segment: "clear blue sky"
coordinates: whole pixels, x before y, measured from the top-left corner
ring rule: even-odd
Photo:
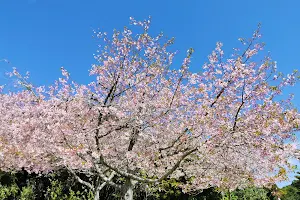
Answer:
[[[60,75],[60,67],[63,66],[70,71],[73,78],[79,82],[87,82],[87,71],[94,62],[93,55],[97,48],[97,41],[92,38],[92,30],[98,28],[109,32],[114,28],[121,29],[128,24],[130,15],[140,20],[152,15],[152,33],[158,33],[162,31],[169,36],[174,36],[176,40],[174,48],[181,52],[178,57],[178,62],[184,55],[189,46],[195,49],[192,68],[195,71],[201,67],[217,41],[223,42],[229,56],[232,48],[237,46],[239,37],[249,37],[261,21],[262,27],[263,41],[267,44],[266,49],[271,52],[272,56],[278,63],[278,70],[287,73],[299,68],[300,48],[300,0],[253,0],[249,1],[233,0],[96,0],[0,0],[0,22],[1,26],[0,37],[0,59],[9,59],[11,63],[22,71],[30,71],[34,84],[49,84]],[[0,66],[0,84],[6,83],[4,72],[10,70],[8,66],[1,61]],[[300,84],[288,91],[295,93],[295,105],[300,108]]]

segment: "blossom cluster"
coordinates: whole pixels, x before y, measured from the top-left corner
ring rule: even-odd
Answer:
[[[287,85],[292,85],[296,82],[297,71],[285,77],[276,73],[276,64],[268,56],[257,62],[255,55],[263,52],[263,45],[259,43],[260,33],[256,32],[250,40],[243,40],[244,50],[237,50],[230,58],[224,58],[222,43],[218,43],[201,71],[196,74],[189,71],[193,50],[188,51],[181,67],[173,69],[171,66],[175,53],[168,50],[173,41],[167,39],[161,34],[152,38],[149,33],[150,20],[138,21],[131,19],[132,24],[142,28],[142,33],[134,36],[129,28],[125,27],[123,31],[115,31],[110,38],[107,33],[96,33],[104,42],[89,73],[96,79],[85,86],[71,81],[69,72],[62,68],[62,77],[51,86],[33,86],[14,69],[11,75],[16,76],[24,90],[0,94],[0,170],[23,169],[33,172],[44,173],[63,167],[76,171],[95,173],[106,181],[105,171],[110,170],[120,176],[143,182],[154,182],[169,177],[178,178],[182,176],[190,178],[191,182],[180,185],[187,191],[206,188],[211,186],[231,188],[242,187],[253,184],[261,186],[285,179],[287,170],[293,168],[288,162],[296,153],[297,147],[286,142],[294,139],[294,132],[299,130],[300,118],[299,112],[291,105],[290,99],[278,102],[278,97]],[[143,178],[142,173],[147,174],[147,178]]]

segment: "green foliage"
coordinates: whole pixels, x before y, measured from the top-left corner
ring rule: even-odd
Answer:
[[[0,186],[0,200],[11,199],[11,198],[15,199],[24,200],[34,200],[35,198],[34,192],[31,185],[30,187],[30,185],[22,187],[21,190],[15,183],[9,186],[1,185]]]
[[[10,197],[16,197],[19,191],[19,189],[17,185],[15,184],[8,186],[0,185],[0,200],[4,200]]]
[[[21,193],[20,196],[20,200],[34,200],[35,198],[35,196],[32,186],[28,185],[29,186],[22,187]]]
[[[235,194],[231,192],[227,192],[222,198],[222,200],[238,200],[238,198]]]
[[[50,200],[91,200],[94,198],[93,193],[93,192],[89,190],[79,191],[81,190],[73,191],[72,189],[62,182],[56,179],[54,179],[55,177],[55,175],[53,179],[52,177],[50,182],[51,184],[49,188],[48,186],[47,192],[45,196],[45,199]]]
[[[193,191],[193,193],[183,193],[182,189],[178,186],[183,183],[187,183],[192,180],[187,180],[183,178],[178,180],[176,179],[170,178],[172,179],[167,179],[163,181],[159,184],[152,185],[149,190],[151,194],[150,200],[151,199],[159,199],[170,200],[175,199],[196,200],[221,200],[222,196],[215,188],[210,188],[202,190],[197,191]]]
[[[268,193],[267,189],[261,188],[250,187],[243,190],[238,190],[233,193],[239,198],[237,199],[246,200],[269,200]]]
[[[299,190],[291,185],[290,185],[288,186],[287,186],[281,189],[281,199],[284,200],[296,200],[300,199],[300,195],[298,194]]]
[[[300,199],[300,172],[297,172],[296,178],[297,179],[293,181],[291,185],[285,187],[280,190],[281,195],[281,199],[284,200],[296,200]]]
[[[80,184],[66,171],[56,171],[55,173],[44,175],[27,174],[23,172],[9,173],[0,173],[0,200],[13,200],[11,199],[26,200],[40,199],[51,200],[93,200],[93,192]],[[135,188],[134,199],[141,199],[156,200],[160,199],[165,200],[177,199],[194,200],[274,200],[276,199],[271,193],[279,190],[275,187],[269,190],[270,189],[252,187],[241,190],[237,190],[226,194],[222,197],[221,192],[214,188],[210,188],[187,194],[183,193],[179,186],[183,183],[186,183],[190,180],[180,179],[167,179],[157,185],[153,185],[149,188],[147,188],[142,184],[137,184]],[[282,200],[299,200],[300,198],[299,194],[300,176],[297,176],[295,181],[290,185],[280,190]],[[100,193],[100,199],[107,200],[118,200],[122,198],[122,193],[107,185]],[[87,177],[82,176],[81,178],[87,180]],[[120,178],[119,182],[123,182]]]
[[[27,200],[41,199],[52,200],[93,200],[93,192],[89,190],[83,189],[80,184],[76,185],[76,183],[70,177],[68,178],[65,173],[60,172],[54,173],[46,176],[34,175],[29,175],[25,173],[21,172],[15,173],[8,173],[0,172],[0,200],[12,200],[10,199]]]
[[[169,180],[164,180],[158,185],[156,185],[150,188],[150,190],[154,198],[155,197],[157,199],[163,199],[167,200],[177,198],[182,194],[181,189],[178,187],[180,183],[175,179],[167,179]]]
[[[69,196],[65,196],[65,200],[93,200],[94,198],[93,192],[91,191],[88,192],[88,194],[86,194],[82,192],[78,191],[75,193],[76,192],[71,189],[69,189]]]
[[[63,195],[63,191],[62,191],[63,189],[61,183],[56,180],[52,180],[51,182],[51,186],[47,189],[46,198],[46,199],[53,200],[57,200],[61,199]]]
[[[292,182],[292,186],[296,188],[300,191],[300,172],[297,172],[297,175],[294,177],[297,179]]]

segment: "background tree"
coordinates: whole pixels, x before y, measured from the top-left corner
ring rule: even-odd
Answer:
[[[269,200],[270,198],[268,196],[268,191],[263,188],[260,188],[250,187],[242,190],[238,190],[233,193],[239,198],[237,199],[246,200]]]
[[[299,173],[298,171],[296,177],[295,175],[296,180],[293,181],[292,184],[284,187],[279,191],[281,195],[280,195],[282,200],[289,200],[296,199],[300,199],[300,186]]]
[[[132,24],[142,28],[142,33],[135,35],[126,26],[122,32],[115,31],[110,39],[106,33],[95,33],[97,37],[103,38],[104,44],[95,57],[98,63],[92,66],[90,73],[96,80],[86,85],[72,81],[68,72],[62,67],[63,77],[48,87],[33,85],[15,69],[11,74],[17,78],[18,82],[24,89],[19,91],[2,93],[0,100],[0,146],[1,158],[0,169],[7,170],[23,168],[29,172],[46,173],[56,169],[67,168],[79,182],[92,190],[95,199],[99,199],[100,190],[108,184],[123,192],[125,199],[133,199],[133,190],[137,182],[147,185],[157,184],[168,178],[179,179],[184,176],[186,181],[178,185],[186,192],[213,187],[231,189],[253,185],[261,186],[285,179],[288,171],[292,167],[287,161],[295,155],[296,146],[285,141],[295,140],[293,133],[299,129],[299,113],[291,104],[291,98],[279,102],[277,97],[281,94],[284,87],[295,83],[297,78],[297,70],[286,77],[276,73],[276,64],[268,55],[258,62],[254,56],[263,50],[263,44],[259,43],[260,34],[258,29],[249,40],[240,39],[245,50],[236,49],[233,55],[226,59],[219,42],[209,58],[209,62],[203,65],[203,71],[193,73],[189,71],[189,67],[193,49],[188,50],[187,55],[180,68],[170,68],[175,53],[167,51],[174,39],[167,40],[162,33],[152,38],[148,33],[150,20],[138,21],[131,19]],[[87,180],[82,179],[79,174],[94,177]]]
[[[292,186],[298,189],[299,190],[298,194],[300,195],[300,172],[298,171],[295,177],[296,179],[292,182]]]

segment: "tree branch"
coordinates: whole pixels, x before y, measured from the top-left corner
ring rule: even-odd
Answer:
[[[159,148],[159,150],[160,152],[164,150],[171,149],[169,148],[175,147],[173,146],[177,143],[175,142],[178,142],[183,135],[185,135],[188,130],[187,128],[183,131],[184,132],[180,134],[176,139],[177,140],[175,140],[171,143],[172,144],[166,147]]]
[[[88,182],[85,181],[80,178],[70,167],[66,166],[66,167],[68,170],[68,171],[72,173],[75,178],[76,178],[78,182],[88,187],[92,190],[94,191],[95,190],[93,185]]]
[[[241,109],[245,102],[244,99],[244,92],[246,83],[245,82],[245,78],[244,81],[242,92],[242,98],[240,106],[239,106],[237,111],[235,115],[233,129],[232,127],[232,131],[235,131],[237,126],[238,115],[241,110]]]
[[[160,178],[158,179],[150,179],[142,178],[133,174],[121,171],[105,162],[103,157],[101,155],[100,158],[100,163],[124,177],[132,179],[140,182],[147,183],[156,183],[161,181],[165,179],[175,171],[180,165],[183,160],[188,156],[197,150],[197,148],[193,148],[195,149],[192,149],[183,154],[180,158],[170,170]]]
[[[103,188],[107,183],[107,181],[104,181],[103,183],[96,188],[96,192],[102,190]],[[112,172],[108,178],[106,179],[110,182],[116,174],[115,171],[112,171]]]
[[[132,179],[140,182],[147,183],[154,183],[158,181],[154,180],[142,178],[138,176],[125,172],[121,171],[105,162],[103,157],[101,155],[100,157],[100,163],[112,170],[124,177]]]
[[[110,180],[110,177],[107,178],[100,168],[99,168],[98,164],[94,162],[95,158],[93,157],[92,156],[93,162],[93,164],[100,178],[108,184],[118,189],[119,189],[123,188],[119,185],[111,181],[112,178],[114,178],[112,177]],[[114,174],[113,176],[115,176],[115,174],[113,172],[112,173],[110,176],[112,176],[112,175],[113,173]]]
[[[95,136],[96,147],[98,152],[100,152],[99,136],[99,129],[100,128],[96,129]],[[102,116],[103,116],[101,112],[99,111],[98,119],[97,126],[99,127],[101,125],[102,121]]]
[[[181,157],[171,169],[164,175],[155,182],[159,182],[165,179],[175,171],[180,165],[183,160],[188,156],[197,150],[197,148],[193,148],[195,149],[190,149],[192,150],[188,151],[181,156]]]

